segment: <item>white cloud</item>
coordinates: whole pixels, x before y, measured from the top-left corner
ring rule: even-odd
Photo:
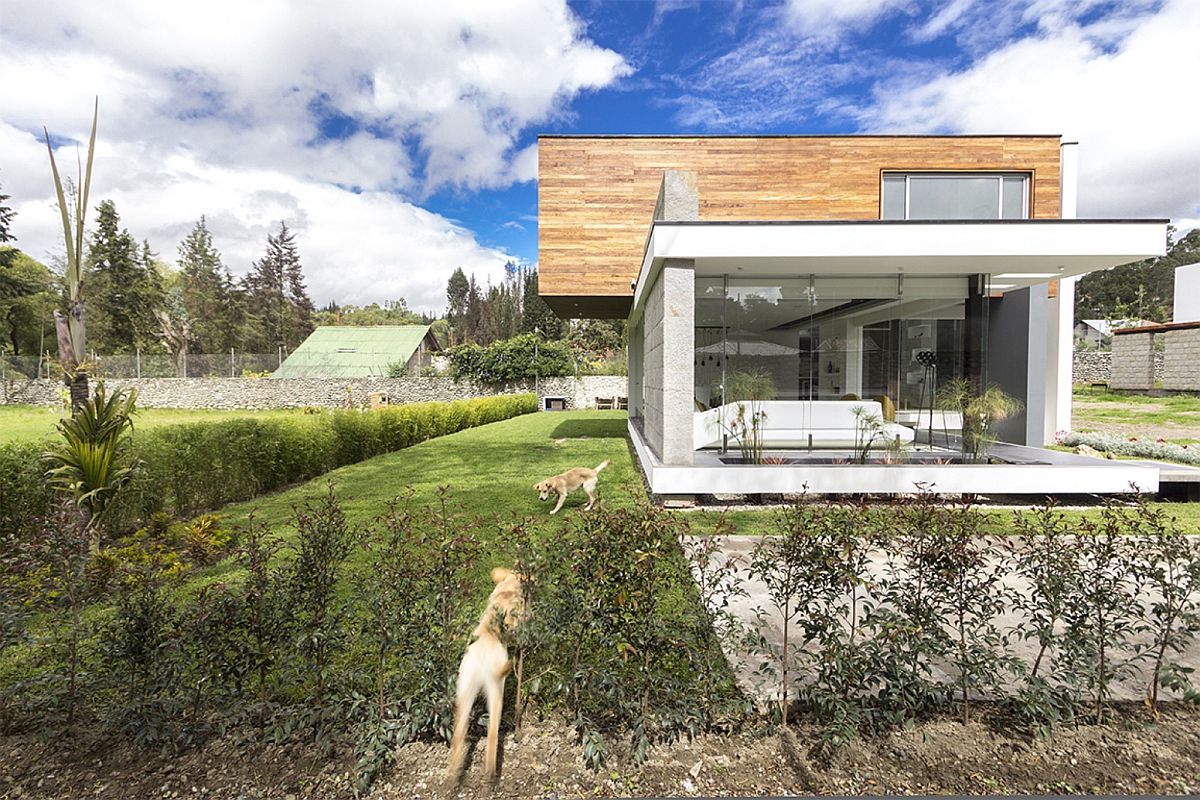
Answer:
[[[1040,33],[1002,46],[965,69],[883,82],[875,89],[876,106],[861,114],[864,127],[878,131],[999,132],[1063,133],[1065,140],[1080,140],[1080,215],[1098,217],[1157,216],[1185,220],[1200,217],[1200,149],[1196,145],[1197,120],[1187,93],[1180,93],[1180,80],[1200,73],[1200,4],[1192,0],[1171,0],[1154,12],[1100,19],[1089,24],[1040,25]],[[1046,1],[1039,8],[1060,23],[1063,4]]]
[[[93,198],[112,197],[130,229],[173,259],[175,246],[200,214],[207,214],[228,265],[242,272],[260,252],[267,232],[282,217],[297,227],[313,294],[319,300],[362,301],[406,294],[411,307],[441,306],[444,276],[457,265],[491,274],[506,254],[478,244],[471,233],[412,204],[441,186],[470,191],[535,179],[537,146],[520,143],[529,127],[563,115],[577,94],[602,87],[630,72],[621,55],[593,44],[563,0],[518,0],[502,3],[377,3],[366,0],[311,4],[225,0],[203,3],[0,0],[0,52],[4,53],[5,92],[0,93],[0,182],[20,205],[16,232],[25,248],[39,256],[57,246],[45,150],[36,143],[43,124],[56,136],[85,140],[93,96],[100,95],[100,129]],[[341,127],[332,138],[322,122]]]
[[[834,38],[846,28],[853,27],[860,33],[887,14],[912,5],[911,0],[789,0],[787,7],[788,17],[801,35],[823,38]]]
[[[203,164],[188,154],[178,154],[156,164],[154,174],[92,197],[113,198],[125,226],[137,236],[147,238],[167,261],[176,258],[175,247],[203,213],[225,263],[241,275],[263,254],[267,235],[276,231],[282,219],[295,231],[311,294],[319,305],[331,300],[360,304],[404,297],[413,309],[442,309],[445,304],[445,284],[456,265],[483,281],[499,282],[509,256],[501,250],[480,245],[470,232],[387,191],[354,192],[333,185],[303,180],[276,171],[240,169]],[[19,244],[35,257],[50,260],[62,252],[61,227],[54,204],[47,198],[16,202]],[[23,133],[0,124],[0,148],[18,150],[21,164],[36,164],[35,175],[0,173],[6,187],[36,180],[40,189],[50,180],[44,147]],[[136,145],[107,146],[97,154],[96,176],[133,169],[139,158]]]

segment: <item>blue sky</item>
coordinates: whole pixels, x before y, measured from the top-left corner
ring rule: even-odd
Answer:
[[[297,231],[312,293],[318,301],[365,302],[407,297],[412,307],[439,308],[449,272],[459,265],[487,280],[499,279],[505,260],[536,261],[536,137],[538,133],[690,133],[1055,132],[1082,141],[1080,211],[1083,216],[1167,216],[1186,229],[1200,219],[1200,149],[1195,146],[1196,117],[1184,99],[1200,67],[1200,4],[1192,0],[955,0],[601,1],[526,0],[381,4],[360,0],[327,5],[215,1],[208,4],[0,0],[0,50],[6,53],[6,88],[0,95],[0,184],[16,203],[19,243],[37,257],[53,258],[57,239],[40,126],[48,125],[59,143],[84,137],[92,95],[101,96],[101,130],[94,196],[114,199],[126,225],[169,260],[194,221],[204,213],[230,269],[243,274],[281,218]]]

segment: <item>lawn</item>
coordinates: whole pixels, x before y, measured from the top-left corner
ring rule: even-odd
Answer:
[[[60,416],[60,408],[24,405],[0,405],[0,444],[18,441],[33,441],[53,436]],[[135,426],[140,429],[177,424],[220,420],[241,417],[280,417],[300,413],[299,409],[257,410],[234,410],[230,411],[179,409],[142,408],[137,412]]]
[[[540,504],[531,487],[533,482],[575,466],[593,467],[606,458],[613,462],[601,476],[598,492],[602,502],[610,507],[628,507],[645,489],[626,438],[626,415],[616,410],[532,414],[446,436],[330,472],[306,484],[281,493],[225,507],[222,518],[243,525],[251,515],[275,529],[285,530],[293,506],[305,497],[317,495],[332,481],[353,524],[367,523],[379,515],[388,500],[410,490],[417,505],[428,505],[435,500],[439,487],[448,486],[451,498],[467,511],[496,520],[495,529],[515,516],[548,515],[553,500]],[[678,510],[671,513],[695,534],[727,533],[761,535],[776,530],[775,511],[765,508],[761,510],[699,511]],[[1190,533],[1200,533],[1200,504],[1158,503]],[[987,510],[996,534],[1012,531],[1013,510]],[[559,516],[578,514],[587,497],[580,491],[569,498]],[[1073,517],[1096,516],[1099,509],[1066,512]]]
[[[1155,439],[1160,437],[1179,444],[1200,443],[1200,397],[1193,395],[1176,395],[1156,397],[1139,394],[1116,393],[1081,386],[1075,388],[1073,394],[1073,430],[1102,432],[1122,436]]]
[[[252,513],[255,520],[276,528],[286,525],[293,506],[303,498],[324,492],[326,485],[332,481],[351,523],[362,524],[379,516],[388,500],[411,492],[414,506],[433,506],[440,487],[447,487],[451,499],[470,513],[505,521],[515,515],[548,515],[554,502],[540,503],[531,484],[576,466],[594,467],[607,458],[613,463],[602,473],[598,495],[613,508],[631,505],[642,483],[633,463],[626,437],[626,413],[614,410],[529,414],[445,436],[329,472],[292,490],[225,507],[220,513],[225,520],[243,525]],[[581,491],[571,495],[558,516],[576,513],[588,498]]]

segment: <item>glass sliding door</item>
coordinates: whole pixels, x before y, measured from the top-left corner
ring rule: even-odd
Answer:
[[[804,404],[853,399],[888,401],[898,409],[928,408],[940,387],[965,374],[965,313],[969,279],[965,276],[902,278],[897,275],[848,278],[816,275],[788,277],[744,277],[739,274],[699,278],[696,285],[695,396],[697,412],[742,399],[774,399]]]

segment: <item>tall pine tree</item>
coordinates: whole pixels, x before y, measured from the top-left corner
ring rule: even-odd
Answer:
[[[240,346],[240,299],[228,268],[223,265],[219,251],[215,247],[203,215],[178,248],[178,264],[181,275],[177,307],[191,323],[190,345],[194,351],[202,353],[223,353]]]
[[[250,317],[248,346],[261,352],[274,352],[280,347],[288,353],[312,332],[314,307],[305,287],[300,259],[294,234],[281,222],[279,234],[268,236],[267,250],[263,258],[255,262],[245,281],[248,313]]]
[[[448,303],[446,316],[450,329],[452,344],[459,344],[464,342],[462,327],[466,316],[467,303],[470,287],[469,282],[461,267],[457,267],[449,278],[447,286],[447,299]]]
[[[159,327],[155,314],[162,304],[163,290],[148,244],[140,247],[132,235],[120,226],[120,218],[112,200],[104,200],[97,206],[97,227],[90,242],[86,267],[89,290],[89,337],[91,349],[101,353],[131,353],[139,347],[152,347],[158,344]]]
[[[532,268],[523,273],[523,294],[521,332],[532,332],[536,329],[548,339],[555,340],[562,338],[565,328],[563,321],[554,313],[541,297],[538,290],[538,273]]]

